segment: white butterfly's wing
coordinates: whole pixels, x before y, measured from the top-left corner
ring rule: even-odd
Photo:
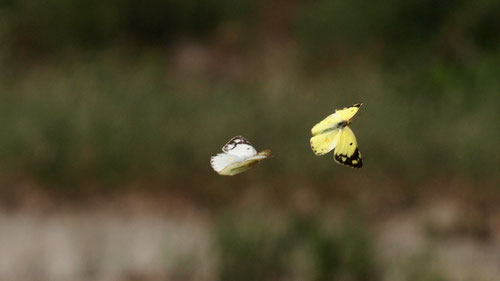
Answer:
[[[233,155],[226,153],[219,153],[218,155],[212,156],[210,162],[212,167],[215,171],[219,173],[225,168],[235,163],[244,161],[244,158]]]
[[[245,159],[245,160],[237,162],[232,163],[227,166],[220,171],[217,172],[221,175],[228,175],[230,176],[238,174],[243,172],[249,169],[257,164],[271,155],[271,151],[269,150],[264,150],[253,156]]]
[[[257,155],[257,152],[253,146],[246,144],[237,144],[232,150],[225,152],[227,153],[235,156],[240,157],[245,159]]]
[[[270,157],[272,153],[271,154],[271,150],[268,149],[261,151],[257,154],[256,155],[249,158],[244,161],[256,161],[258,162],[262,161],[262,160]]]
[[[236,136],[231,139],[223,146],[222,151],[225,152],[229,152],[237,147],[237,146],[242,144],[251,145],[247,139],[241,136]]]
[[[234,137],[222,148],[223,152],[237,156],[237,157],[246,158],[254,156],[258,153],[257,152],[254,147],[250,144],[248,140],[241,136],[238,136]]]

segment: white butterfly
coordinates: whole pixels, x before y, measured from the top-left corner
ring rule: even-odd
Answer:
[[[229,176],[244,172],[264,159],[268,158],[271,154],[271,150],[264,150],[258,153],[254,147],[242,136],[235,136],[225,144],[222,149],[223,152],[211,157],[210,163],[214,170],[221,175],[227,175]]]

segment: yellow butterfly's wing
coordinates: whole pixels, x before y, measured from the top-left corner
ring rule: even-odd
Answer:
[[[338,141],[334,151],[334,157],[335,161],[339,163],[350,167],[359,168],[363,166],[361,155],[359,151],[355,136],[351,129],[347,126],[341,130],[339,134]]]
[[[328,116],[312,128],[311,132],[313,136],[319,135],[319,134],[340,128],[341,124],[347,122],[354,117],[354,116],[358,111],[362,103],[358,103],[351,106],[336,110],[335,113]]]
[[[329,130],[334,130],[341,121],[337,114],[333,113],[314,126],[311,130],[312,135],[315,136],[320,134]]]
[[[340,134],[340,130],[338,129],[336,130],[330,131],[326,133],[324,133],[311,137],[310,141],[311,147],[314,153],[319,156],[327,153],[334,149],[338,141]]]
[[[341,122],[348,121],[354,117],[358,111],[362,104],[363,103],[359,103],[351,106],[336,110],[335,114],[336,114],[341,121]]]
[[[258,153],[258,154],[243,161],[230,164],[220,171],[217,172],[221,175],[231,176],[244,172],[257,164],[263,160],[271,156],[271,150],[265,150]]]

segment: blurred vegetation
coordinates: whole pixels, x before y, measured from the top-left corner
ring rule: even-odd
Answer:
[[[331,190],[339,190],[338,202],[351,195],[364,207],[378,200],[379,212],[392,203],[394,193],[405,192],[411,195],[449,183],[454,188],[467,186],[496,205],[499,194],[500,132],[496,127],[500,105],[500,1],[491,0],[467,1],[394,0],[362,1],[335,0],[301,1],[147,0],[143,1],[5,0],[0,2],[0,190],[2,195],[16,191],[20,181],[59,191],[114,188],[159,189],[188,194],[232,211],[248,189],[260,189],[265,200],[274,195],[267,207],[280,208],[294,200],[294,188],[317,194],[317,201],[303,204],[331,205],[325,195]],[[214,232],[220,280],[383,280],[371,233],[363,219],[349,213],[339,220],[332,220],[326,215],[297,215],[291,211],[277,218],[263,214],[217,216]],[[331,154],[317,158],[309,148],[310,128],[337,108],[360,102],[365,103],[353,124],[365,165],[360,171],[335,165]],[[246,173],[233,178],[218,177],[210,168],[209,157],[219,152],[223,144],[236,134],[246,136],[257,149],[272,149],[274,157]],[[402,265],[400,280],[444,280],[427,255],[416,253],[415,258]],[[486,223],[467,223],[449,231],[481,236],[488,231]],[[437,236],[447,231],[430,226],[428,231]],[[183,264],[179,279],[189,272]],[[404,197],[405,207],[413,201]],[[486,206],[477,216],[489,212]]]
[[[425,252],[417,253],[408,260],[403,262],[402,271],[404,280],[412,281],[416,281],[420,280],[425,281],[443,281],[447,280],[439,271],[432,256],[428,253],[424,251]]]
[[[337,173],[351,175],[362,173],[364,178],[378,179],[393,176],[418,184],[433,178],[448,177],[488,183],[496,182],[500,153],[496,147],[500,133],[492,127],[498,118],[500,81],[497,74],[500,61],[500,4],[496,1],[400,1],[388,0],[363,3],[356,1],[154,1],[49,1],[12,0],[0,2],[0,125],[0,166],[6,178],[24,177],[67,187],[91,183],[118,184],[138,180],[177,181],[196,175],[200,182],[214,177],[207,160],[233,135],[244,134],[258,149],[271,148],[277,157],[262,164],[265,168],[249,172],[256,176],[274,178],[330,179]],[[315,157],[308,148],[309,128],[336,108],[363,101],[364,106],[353,126],[367,165],[360,172],[335,167],[331,156]]]
[[[71,0],[62,2],[57,0],[40,1],[24,0],[7,0],[0,3],[2,19],[0,23],[0,31],[4,38],[5,47],[15,52],[19,52],[23,55],[40,54],[54,54],[67,48],[86,49],[97,49],[118,43],[133,42],[139,44],[161,43],[172,42],[176,37],[187,35],[204,37],[209,35],[217,26],[223,22],[234,19],[245,21],[247,14],[255,8],[252,1],[245,0],[232,2],[217,0],[185,1],[179,0],[169,0],[165,1],[149,0],[139,2],[129,0],[87,1]]]
[[[327,280],[380,280],[370,239],[364,231],[364,227],[356,216],[349,216],[340,221],[327,221],[325,217],[296,215],[272,217],[255,214],[247,216],[227,216],[222,219],[215,231],[216,245],[219,250],[219,280],[264,280],[293,279],[322,281]]]

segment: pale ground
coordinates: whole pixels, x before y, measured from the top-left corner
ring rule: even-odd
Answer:
[[[65,281],[172,280],[216,280],[216,261],[213,254],[210,224],[210,219],[195,212],[156,213],[152,211],[124,213],[106,209],[54,211],[41,214],[30,210],[20,210],[0,213],[0,280],[25,281],[38,280]],[[377,253],[382,261],[384,280],[391,281],[405,280],[404,273],[408,266],[421,263],[427,270],[435,268],[448,280],[500,281],[500,237],[498,215],[490,222],[494,233],[487,239],[478,239],[468,235],[451,235],[440,237],[439,233],[448,231],[454,221],[461,217],[455,204],[436,202],[422,208],[408,210],[388,217],[374,226]],[[437,238],[429,238],[428,231],[429,225],[436,227]]]

